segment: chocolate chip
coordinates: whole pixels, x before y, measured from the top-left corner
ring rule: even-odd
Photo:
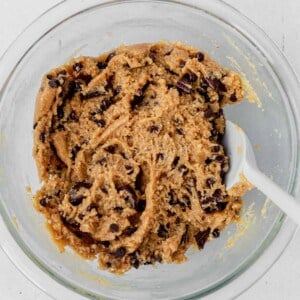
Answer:
[[[131,225],[134,226],[138,224],[140,219],[139,216],[139,214],[137,213],[134,214],[127,217],[127,218]]]
[[[146,206],[146,201],[144,200],[140,200],[135,203],[135,208],[137,212],[143,212],[145,210]]]
[[[172,217],[176,215],[176,212],[173,212],[169,210],[167,210],[167,217]]]
[[[47,197],[42,197],[44,198],[41,198],[39,202],[41,206],[46,207],[48,203]]]
[[[113,95],[115,96],[119,94],[121,92],[122,88],[119,84],[118,86],[116,86],[113,90]]]
[[[163,160],[164,160],[164,154],[162,153],[158,153],[156,156],[156,161]]]
[[[212,187],[215,182],[216,182],[215,178],[211,177],[212,178],[208,178],[206,181],[206,182],[208,186],[208,187]]]
[[[160,129],[159,126],[155,125],[151,125],[148,129],[151,133],[159,133]]]
[[[217,138],[217,142],[219,143],[223,143],[222,142],[224,135],[220,132],[218,132]]]
[[[211,158],[207,158],[205,161],[205,165],[206,163],[207,165],[211,163],[213,160]]]
[[[212,137],[216,137],[218,134],[218,133],[217,129],[213,128],[211,131],[211,135]]]
[[[73,66],[73,70],[77,72],[80,72],[83,66],[81,62],[76,62]]]
[[[215,117],[217,118],[221,118],[220,117],[224,116],[223,108],[222,110],[221,107],[217,113],[215,113]]]
[[[105,69],[107,66],[108,65],[104,62],[101,61],[96,63],[97,67],[101,70]]]
[[[115,233],[119,231],[119,225],[114,223],[110,224],[110,231],[113,233]]]
[[[58,131],[65,131],[65,128],[63,124],[58,124],[56,128]]]
[[[216,145],[218,146],[213,146],[211,150],[213,152],[219,152],[220,150],[220,146]]]
[[[67,71],[63,69],[64,70],[62,70],[57,74],[60,75],[66,75],[67,73]]]
[[[81,83],[77,81],[74,81],[75,87],[75,91],[78,92],[82,91]]]
[[[213,196],[217,202],[219,202],[223,200],[222,191],[221,189],[216,189],[213,194]]]
[[[181,68],[183,68],[185,66],[186,62],[184,61],[180,61],[179,66]]]
[[[110,61],[116,54],[115,52],[112,52],[106,57],[105,62],[107,64],[107,66]]]
[[[134,190],[131,186],[127,184],[117,188],[118,191],[121,195],[125,202],[129,204],[131,208],[135,208],[137,199],[136,194]]]
[[[105,185],[103,183],[100,187],[100,189],[103,193],[108,194],[108,191]]]
[[[110,242],[108,241],[101,241],[100,244],[102,245],[106,248],[108,248],[110,246]]]
[[[101,113],[102,114],[103,113],[111,107],[109,106],[112,106],[115,102],[113,101],[115,100],[111,98],[109,99],[104,99],[101,103],[98,110],[100,114]]]
[[[72,148],[71,153],[71,157],[72,161],[74,161],[77,155],[77,154],[81,149],[82,148],[78,145],[76,145]]]
[[[78,76],[78,80],[79,79],[84,81],[87,86],[93,78],[91,75],[87,74],[84,74],[82,73]]]
[[[168,197],[169,201],[168,203],[173,206],[179,203],[178,199],[176,198],[176,194],[174,190],[172,188],[168,193]]]
[[[219,228],[218,230],[217,228],[213,230],[212,234],[214,238],[218,238],[220,235],[220,233]]]
[[[211,118],[213,116],[213,112],[210,106],[208,106],[204,112],[204,117],[207,118]]]
[[[225,156],[223,155],[217,155],[215,158],[215,160],[221,163],[223,163],[225,160]]]
[[[48,81],[49,86],[52,88],[56,88],[60,86],[60,84],[59,80],[55,79],[52,79]]]
[[[173,49],[169,50],[163,54],[166,56],[169,56],[173,51]]]
[[[123,258],[121,257],[125,256],[126,252],[126,248],[124,247],[119,247],[114,254],[114,257],[117,258]]]
[[[178,169],[178,171],[184,175],[186,175],[188,172],[188,168],[184,165],[180,165]]]
[[[144,194],[145,190],[145,175],[141,167],[140,166],[139,171],[136,177],[135,182],[135,189],[137,190],[142,194]]]
[[[211,230],[212,229],[208,228],[207,229],[203,231],[199,231],[194,237],[198,246],[199,249],[203,249],[204,246],[209,236]]]
[[[73,220],[68,220],[64,219],[64,223],[67,223],[67,227],[72,230],[74,231],[78,231],[79,227],[80,229],[80,225],[77,221]]]
[[[77,183],[73,186],[71,190],[75,191],[75,192],[79,190],[81,188],[89,189],[92,185],[91,183],[85,182],[79,182]]]
[[[53,77],[51,74],[47,74],[46,77],[46,78],[50,80],[54,78]]]
[[[198,197],[200,201],[201,205],[201,207],[207,204],[215,204],[215,198],[213,197],[204,197],[200,198]]]
[[[204,54],[200,52],[199,51],[196,55],[197,60],[200,62],[202,62],[204,59]]]
[[[226,87],[219,79],[215,78],[206,78],[205,80],[207,81],[208,85],[218,93],[222,92],[226,92],[227,91]]]
[[[65,116],[64,115],[63,105],[61,105],[57,107],[57,116],[60,120],[61,119]]]
[[[63,97],[64,100],[72,99],[76,92],[81,91],[81,87],[79,83],[78,82],[71,81],[68,85],[64,94]]]
[[[83,241],[83,243],[91,245],[91,244],[95,244],[96,242],[90,234],[86,232],[79,231],[75,231],[74,234]]]
[[[204,89],[202,90],[207,91],[208,86],[209,86],[206,80],[205,79],[201,81],[200,85],[201,89]]]
[[[101,128],[105,127],[106,123],[105,120],[101,119],[99,120],[94,120],[94,121],[97,125],[97,126]]]
[[[181,79],[183,81],[187,83],[192,83],[196,81],[198,77],[197,76],[195,73],[191,72],[184,74]]]
[[[191,86],[189,84],[182,80],[179,80],[178,82],[177,80],[176,87],[178,90],[188,94],[190,94],[191,90]]]
[[[141,106],[144,99],[144,95],[146,91],[146,90],[150,84],[151,83],[147,81],[144,86],[136,91],[136,93],[133,98],[131,102],[130,101],[131,110],[135,110],[136,109],[140,106]]]
[[[155,50],[150,50],[148,56],[154,61],[155,61],[157,53]]]
[[[168,238],[169,235],[168,230],[165,226],[166,225],[160,224],[159,229],[158,227],[157,235],[162,238]]]
[[[113,86],[114,78],[115,78],[114,74],[109,76],[106,78],[106,82],[105,89],[108,93],[110,90],[113,90]]]
[[[71,205],[76,206],[80,205],[85,197],[82,195],[71,195],[69,201]]]
[[[165,68],[166,71],[172,75],[178,76],[178,74],[172,70],[168,68]]]
[[[103,92],[98,91],[100,90],[94,89],[89,91],[84,94],[81,93],[80,95],[80,99],[82,100],[86,100],[101,96],[105,95],[105,93]]]
[[[230,101],[235,102],[237,101],[236,93],[234,92],[233,92],[230,97]]]
[[[125,165],[126,174],[128,175],[132,175],[134,172],[134,168],[133,167],[129,165]]]
[[[125,228],[123,232],[124,235],[131,236],[133,233],[137,231],[137,228],[135,227],[129,226]]]
[[[130,255],[130,262],[131,266],[132,266],[136,269],[138,269],[140,264],[140,263],[137,257],[136,252],[135,252],[131,254]]]
[[[227,206],[228,202],[218,202],[217,205],[217,210],[219,211],[223,211]]]
[[[112,145],[110,145],[106,147],[105,146],[104,150],[111,154],[114,154],[116,150],[116,146]]]
[[[188,231],[189,226],[187,225],[186,224],[186,229],[181,238],[180,245],[184,245],[187,241]]]
[[[177,166],[180,159],[180,157],[178,156],[176,156],[173,161],[172,163],[172,167],[173,169]]]
[[[85,215],[82,213],[81,212],[78,216],[79,219],[82,220],[83,220],[83,219]]]
[[[202,209],[207,213],[212,213],[218,211],[223,211],[226,207],[228,203],[229,202],[217,202],[218,200],[222,200],[223,198],[222,196],[218,197],[212,196],[214,197],[207,197],[202,199],[201,204]]]
[[[176,132],[180,135],[184,135],[184,131],[183,128],[176,128]]]
[[[37,126],[37,121],[35,124],[34,122],[33,128],[34,130]]]
[[[110,262],[106,262],[106,266],[107,268],[111,268],[112,267],[112,263]]]
[[[204,98],[204,102],[207,103],[209,103],[211,100],[207,92],[203,92],[199,94]]]
[[[40,134],[39,138],[42,143],[46,142],[45,141],[45,133],[44,132]]]
[[[202,199],[202,195],[200,191],[197,191],[197,196],[200,201]]]

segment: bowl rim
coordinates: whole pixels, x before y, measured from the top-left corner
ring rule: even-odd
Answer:
[[[280,80],[286,81],[282,74],[288,74],[289,82],[282,85],[289,96],[290,104],[293,110],[295,130],[294,139],[296,143],[295,147],[299,150],[299,118],[294,117],[298,106],[293,97],[300,89],[300,85],[295,72],[279,49],[264,31],[232,6],[220,0],[208,1],[204,4],[204,0],[152,0],[150,2],[176,4],[181,5],[204,11],[217,18],[216,10],[225,10],[238,21],[234,26],[226,20],[221,19],[225,23],[232,26],[250,42],[255,45],[253,35],[262,47],[255,46],[266,58],[272,70]],[[237,297],[259,280],[278,259],[292,239],[297,227],[282,214],[278,218],[273,230],[253,256],[249,259],[231,276],[211,287],[206,291],[189,295],[190,299],[205,295],[207,299],[215,299],[222,295],[223,299],[227,297]],[[91,298],[99,297],[77,287],[61,278],[47,268],[27,247],[19,237],[13,223],[5,213],[1,197],[0,206],[0,232],[3,238],[0,242],[1,247],[15,266],[33,283],[51,297],[62,296],[80,300],[84,296]],[[3,92],[16,67],[35,44],[61,22],[57,22],[54,26],[49,25],[45,19],[49,19],[49,15],[66,20],[76,15],[100,6],[122,4],[136,2],[149,2],[145,0],[87,0],[83,5],[87,7],[82,10],[77,8],[75,13],[66,17],[65,14],[69,4],[74,4],[74,0],[63,0],[44,12],[22,31],[6,50],[0,59],[0,66],[4,66],[4,71],[0,77],[2,84],[0,88],[0,98],[2,98]],[[298,150],[295,160],[294,172],[289,183],[289,192],[296,193],[300,185],[294,179],[299,177],[299,155]],[[268,58],[274,56],[280,61],[283,68],[280,74],[277,67],[272,64]],[[280,248],[272,249],[272,255],[264,253],[266,249],[276,242],[281,244]],[[24,40],[29,41],[23,47]],[[0,99],[0,110],[3,103]],[[266,45],[269,53],[265,53]],[[3,63],[8,61],[14,64]],[[261,265],[258,271],[257,264]],[[242,282],[240,274],[244,277]],[[50,20],[58,21],[54,18]],[[202,6],[205,5],[206,11]],[[233,295],[232,290],[236,291]],[[22,51],[25,47],[26,51]]]

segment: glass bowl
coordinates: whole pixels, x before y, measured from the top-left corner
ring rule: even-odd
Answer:
[[[98,55],[123,43],[130,44],[163,40],[178,40],[205,50],[212,58],[242,74],[247,91],[246,100],[241,104],[229,107],[226,112],[227,117],[244,128],[256,148],[256,158],[261,170],[290,193],[296,194],[299,183],[299,106],[295,98],[300,94],[299,84],[287,61],[263,32],[234,9],[219,1],[196,0],[174,1],[101,1],[97,0],[75,1],[68,0],[59,4],[48,11],[31,24],[16,40],[2,57],[0,64],[1,99],[0,104],[0,221],[1,245],[11,259],[30,279],[51,296],[63,299],[82,299],[82,295],[92,299],[184,299],[204,296],[208,299],[233,298],[250,286],[273,264],[293,236],[295,225],[284,217],[281,211],[255,189],[246,195],[241,222],[237,225],[231,225],[222,233],[220,238],[208,243],[202,252],[189,250],[189,260],[183,264],[158,265],[154,267],[145,266],[121,276],[117,276],[98,269],[95,261],[84,261],[68,249],[65,253],[59,253],[44,225],[46,220],[32,208],[32,200],[25,187],[30,186],[34,192],[39,186],[36,167],[31,154],[34,103],[42,75],[53,67],[64,63],[73,56],[84,55]]]

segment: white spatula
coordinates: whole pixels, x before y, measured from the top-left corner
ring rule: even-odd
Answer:
[[[251,144],[248,138],[242,129],[230,121],[226,121],[226,131],[223,142],[228,156],[230,160],[230,169],[225,178],[225,183],[227,190],[234,186],[236,183],[240,182],[240,174],[243,174],[250,183],[251,183],[267,196],[272,201],[288,215],[292,219],[300,226],[300,205],[299,201],[280,188],[258,169]]]

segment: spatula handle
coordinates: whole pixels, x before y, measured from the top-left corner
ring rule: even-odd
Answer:
[[[283,211],[296,223],[300,226],[300,201],[290,195],[282,189],[271,180],[264,174],[256,168],[251,167],[247,165],[244,168],[244,175],[250,183],[251,183],[255,186],[262,192]]]

